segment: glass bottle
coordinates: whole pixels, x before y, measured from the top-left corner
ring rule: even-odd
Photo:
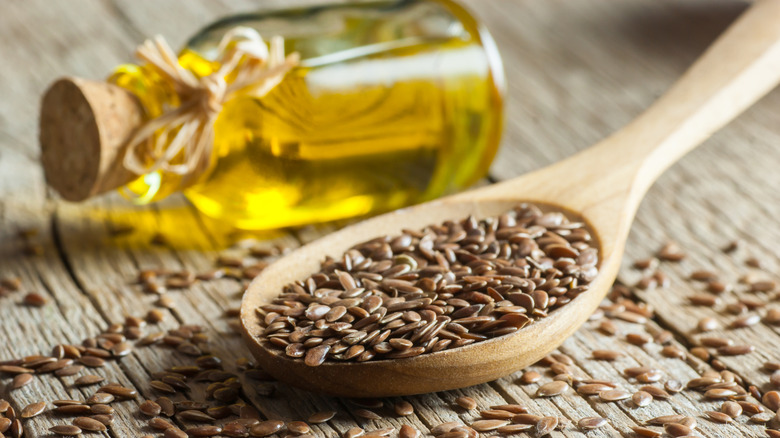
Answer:
[[[266,38],[278,35],[285,38],[285,52],[299,52],[302,62],[263,98],[238,95],[225,103],[215,123],[211,163],[203,173],[188,179],[161,170],[140,177],[122,189],[137,203],[149,203],[180,191],[203,213],[243,229],[268,229],[341,219],[389,210],[425,201],[466,187],[485,175],[498,147],[502,123],[504,82],[500,59],[491,37],[466,10],[451,0],[400,0],[367,2],[265,12],[234,16],[217,21],[192,38],[179,54],[179,64],[201,77],[219,69],[213,55],[224,34],[237,25],[253,28]],[[136,94],[149,117],[158,116],[167,106],[178,104],[169,84],[148,67],[129,64],[118,67],[109,81]]]

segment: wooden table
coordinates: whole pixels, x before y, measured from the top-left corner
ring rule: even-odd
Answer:
[[[158,205],[135,208],[112,194],[81,205],[63,203],[45,187],[38,160],[37,119],[39,95],[55,77],[65,74],[99,78],[130,57],[132,49],[145,37],[160,33],[176,47],[202,26],[220,15],[257,8],[254,1],[136,1],[64,2],[31,0],[4,3],[0,17],[0,97],[0,278],[20,277],[23,291],[0,297],[0,360],[50,352],[55,343],[79,343],[129,316],[144,316],[158,298],[134,284],[139,269],[162,268],[200,272],[213,268],[216,255],[232,243],[251,237],[262,247],[293,247],[321,235],[330,227],[314,227],[261,235],[225,230],[201,216],[178,196]],[[493,32],[503,56],[510,89],[503,146],[489,174],[492,181],[509,178],[567,157],[621,127],[652,102],[748,4],[742,1],[720,0],[539,0],[467,1]],[[685,279],[695,269],[715,269],[736,289],[721,296],[724,305],[752,295],[771,302],[774,292],[750,294],[736,280],[745,273],[777,281],[780,198],[780,127],[780,94],[776,91],[661,177],[642,205],[632,230],[621,280],[632,285],[641,277],[631,262],[651,255],[669,239],[678,242],[689,255],[679,264],[661,264],[670,281],[669,288],[632,292],[637,299],[656,309],[656,318],[644,325],[618,321],[618,336],[599,333],[595,319],[559,348],[574,360],[573,375],[611,380],[632,391],[639,385],[622,377],[623,368],[644,364],[663,369],[665,379],[689,380],[712,366],[698,359],[681,360],[662,357],[658,343],[638,347],[624,341],[625,333],[672,331],[677,345],[697,345],[696,322],[709,315],[726,328],[735,317],[721,308],[692,307],[685,298],[703,287]],[[631,436],[630,427],[661,414],[685,413],[697,416],[700,434],[713,437],[766,436],[763,426],[748,424],[744,415],[733,425],[719,425],[701,417],[704,410],[717,409],[720,403],[703,401],[701,393],[686,391],[639,409],[629,402],[605,403],[573,393],[545,400],[533,397],[538,384],[520,385],[517,374],[490,383],[460,390],[404,398],[415,406],[415,415],[399,418],[385,405],[381,422],[358,419],[353,403],[277,385],[273,396],[262,395],[254,381],[247,381],[244,399],[265,417],[288,420],[305,419],[317,410],[338,410],[335,420],[314,427],[316,435],[335,436],[358,424],[369,430],[408,423],[424,431],[446,420],[472,421],[479,414],[453,407],[456,396],[472,395],[481,407],[519,402],[536,414],[566,417],[576,423],[552,436],[583,436],[575,421],[585,416],[606,416],[611,425],[588,433],[590,437]],[[182,323],[202,325],[229,370],[238,358],[249,355],[224,312],[239,305],[243,283],[230,279],[199,283],[185,290],[167,292],[175,304],[157,328],[145,327],[145,333],[176,328]],[[190,360],[172,349],[148,346],[92,372],[137,389],[139,400],[114,404],[117,417],[106,436],[133,437],[152,432],[135,406],[143,399],[161,395],[149,386],[150,374]],[[765,361],[780,359],[780,329],[762,323],[748,328],[715,331],[740,343],[756,345],[756,352],[742,356],[717,358],[747,384],[770,390],[768,373],[760,369]],[[95,389],[72,386],[75,376],[57,378],[49,374],[20,389],[1,393],[18,410],[33,401],[89,397]],[[47,413],[25,422],[26,436],[44,436],[50,426],[68,421]],[[624,355],[613,363],[589,359],[593,349],[618,349]],[[42,308],[20,305],[25,292],[36,291],[50,299]],[[741,240],[741,247],[728,255],[720,249],[732,240]],[[761,259],[761,269],[745,265],[748,257]]]

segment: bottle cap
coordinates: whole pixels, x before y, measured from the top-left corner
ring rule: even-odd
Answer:
[[[144,109],[136,97],[128,91],[115,85],[100,81],[94,81],[71,77],[64,77],[52,84],[43,97],[40,115],[40,133],[41,159],[47,183],[68,201],[81,201],[101,193],[121,187],[139,176],[124,167],[123,161],[128,139],[144,120]]]

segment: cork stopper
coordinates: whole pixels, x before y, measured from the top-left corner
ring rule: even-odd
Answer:
[[[137,98],[130,92],[112,84],[70,77],[64,77],[52,84],[43,97],[40,116],[40,133],[41,159],[47,183],[68,201],[82,201],[98,194],[118,188],[134,180],[138,176],[123,167],[124,154],[127,147],[126,141],[144,120],[144,110]]]

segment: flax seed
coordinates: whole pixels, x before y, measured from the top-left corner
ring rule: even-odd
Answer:
[[[414,409],[410,402],[402,401],[394,404],[394,410],[397,415],[402,416],[406,416],[410,415],[414,413]]]
[[[317,424],[324,423],[332,419],[336,415],[336,411],[322,411],[311,415],[308,419],[308,423]]]
[[[539,387],[536,393],[536,397],[551,397],[559,395],[569,390],[570,386],[566,382],[560,381],[553,381],[545,384]]]
[[[81,434],[82,430],[78,427],[74,425],[58,425],[50,428],[49,430],[53,433],[57,435],[64,436],[76,436]]]
[[[17,374],[13,379],[11,385],[12,390],[18,389],[31,383],[33,379],[33,374],[25,373],[23,374]]]
[[[276,420],[267,420],[260,423],[250,428],[250,436],[263,437],[271,435],[281,430],[284,426],[284,422]]]
[[[28,405],[22,409],[20,416],[21,418],[25,419],[34,417],[40,414],[45,410],[46,406],[46,402],[39,402],[33,403]]]
[[[651,403],[653,399],[652,395],[644,391],[636,391],[631,397],[633,403],[638,407],[642,407],[647,406]]]
[[[476,409],[477,405],[477,403],[473,398],[465,396],[460,396],[462,397],[458,397],[455,401],[460,407],[467,410],[471,410]]]
[[[578,427],[581,429],[586,431],[596,429],[605,426],[607,423],[607,419],[600,417],[586,417],[578,420]]]
[[[106,425],[99,421],[92,418],[86,417],[79,417],[73,420],[73,425],[78,427],[84,431],[99,432],[106,431],[107,429]]]
[[[419,431],[413,427],[405,424],[401,426],[399,433],[399,438],[419,438],[421,435]]]
[[[622,353],[612,350],[593,350],[592,355],[593,359],[600,360],[613,361],[622,356]]]
[[[478,420],[471,423],[470,427],[479,432],[486,432],[498,429],[498,428],[508,425],[511,422],[504,420],[499,420],[492,419],[488,420]]]

